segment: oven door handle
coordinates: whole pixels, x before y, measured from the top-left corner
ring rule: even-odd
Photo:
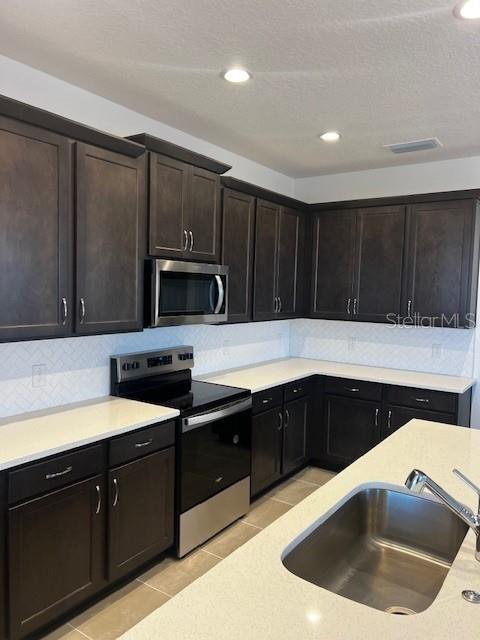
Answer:
[[[214,314],[218,314],[221,310],[224,301],[225,293],[223,282],[221,276],[217,275],[215,275],[215,279],[217,284],[218,290],[218,297],[217,304],[214,310]]]
[[[250,409],[252,405],[252,399],[249,397],[225,406],[218,410],[182,419],[182,433],[185,433],[206,424],[211,423],[243,411]]]

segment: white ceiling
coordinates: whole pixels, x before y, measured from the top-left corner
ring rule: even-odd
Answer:
[[[301,177],[480,154],[480,21],[464,22],[452,17],[453,0],[2,0],[0,7],[0,53],[44,71],[294,177]],[[396,157],[382,148],[383,144],[436,136],[444,143],[443,149]],[[231,64],[243,64],[255,75],[247,85],[231,85],[220,78],[220,71]],[[338,145],[327,145],[316,138],[317,134],[328,129],[339,129],[344,136]]]

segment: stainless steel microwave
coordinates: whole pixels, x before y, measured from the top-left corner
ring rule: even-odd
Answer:
[[[146,324],[151,327],[203,323],[212,324],[226,322],[228,315],[228,267],[220,265],[195,263],[170,260],[152,259],[147,261],[146,270]]]

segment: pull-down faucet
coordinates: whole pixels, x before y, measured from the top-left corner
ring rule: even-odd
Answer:
[[[475,533],[477,537],[475,558],[480,562],[480,501],[477,515],[466,506],[455,499],[430,478],[427,474],[420,470],[414,468],[405,481],[405,486],[414,493],[421,494],[425,487],[427,488],[443,502],[447,507],[470,527]],[[462,473],[458,470],[454,468],[453,473],[468,485],[474,491],[475,491],[480,500],[480,488],[477,486]]]

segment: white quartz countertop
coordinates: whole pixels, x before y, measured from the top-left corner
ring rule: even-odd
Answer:
[[[210,382],[249,389],[254,393],[269,388],[297,380],[315,374],[368,381],[401,386],[414,387],[461,394],[474,385],[475,380],[471,378],[376,367],[302,358],[286,358],[252,366],[213,373],[202,377],[201,379]]]
[[[296,577],[283,566],[281,558],[287,546],[315,523],[321,522],[336,506],[360,487],[377,486],[402,486],[413,467],[423,469],[456,497],[476,510],[477,500],[473,492],[450,473],[453,467],[461,468],[475,483],[480,484],[480,431],[413,420],[315,492],[125,634],[121,640],[304,640],[314,639],[335,640],[404,640],[408,638],[417,640],[478,640],[480,631],[480,607],[466,602],[461,596],[462,589],[480,589],[480,564],[474,559],[475,533],[469,532],[433,604],[423,612],[412,616],[398,616],[385,613],[344,598]]]
[[[120,398],[106,397],[97,400],[69,405],[54,410],[42,411],[6,419],[0,420],[0,471],[5,469],[118,435],[156,423],[177,417],[180,413],[174,409]]]

